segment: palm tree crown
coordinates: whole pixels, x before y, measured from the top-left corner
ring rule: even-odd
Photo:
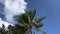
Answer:
[[[23,14],[15,16],[15,17],[18,22],[18,24],[16,24],[13,26],[9,25],[6,31],[4,24],[1,25],[3,25],[1,29],[0,27],[0,34],[35,34],[35,31],[33,30],[40,31],[41,31],[45,34],[47,34],[45,32],[40,29],[43,25],[44,24],[40,22],[46,17],[41,17],[35,18],[36,12],[35,8],[34,10],[27,11]]]
[[[36,12],[36,10],[29,10],[31,11],[26,11],[25,14],[15,16],[15,17],[17,20],[18,22],[19,20],[19,26],[25,27],[24,28],[25,31],[26,29],[25,33],[27,34],[32,34],[32,33],[33,26],[35,30],[40,30],[40,28],[44,25],[40,22],[46,17],[43,17],[35,18]],[[29,33],[27,33],[27,32],[28,32]]]

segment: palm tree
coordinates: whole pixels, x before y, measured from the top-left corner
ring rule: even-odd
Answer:
[[[35,34],[36,33],[32,30],[40,31],[44,33],[45,34],[47,34],[45,32],[40,29],[43,25],[44,24],[40,22],[46,17],[43,17],[35,18],[36,12],[36,10],[29,10],[31,11],[26,11],[25,14],[15,16],[15,17],[19,23],[13,26],[9,25],[8,28],[8,30],[6,30],[4,24],[3,25],[1,29],[0,27],[0,34]],[[34,33],[32,33],[32,32],[33,32]]]
[[[4,24],[2,24],[2,28],[0,28],[0,34],[7,34],[7,30],[5,28]]]
[[[40,30],[41,32],[40,28],[44,25],[40,22],[46,17],[43,17],[35,18],[36,12],[36,10],[29,10],[31,11],[26,11],[25,14],[15,16],[15,17],[17,20],[19,22],[17,27],[15,27],[20,29],[18,30],[20,30],[25,33],[22,33],[22,34],[26,33],[24,34],[33,34],[32,31],[32,29],[39,31]],[[35,32],[33,33],[35,34]],[[43,31],[42,30],[42,32],[43,32]],[[44,33],[45,33],[45,32],[44,31]]]

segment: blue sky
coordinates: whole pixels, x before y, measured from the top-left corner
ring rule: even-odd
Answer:
[[[4,10],[4,6],[0,1],[0,16],[4,21],[4,15],[2,13],[4,12],[3,8]]]
[[[60,0],[27,0],[28,6],[27,4],[27,9],[32,9],[36,8],[37,12],[36,17],[42,16],[46,16],[46,19],[45,19],[41,22],[45,24],[44,25],[42,29],[43,30],[47,32],[47,34],[60,34]],[[2,3],[0,6],[0,11],[2,11],[3,7]],[[3,17],[1,13],[0,12],[0,17],[2,17],[3,19],[4,15]],[[37,32],[35,33],[39,34],[41,33]]]
[[[41,16],[47,16],[45,17],[47,18],[42,21],[44,24],[43,28],[41,29],[47,32],[47,34],[60,34],[60,0],[27,0],[28,3],[27,8],[28,9],[32,9],[36,8],[37,9],[37,13],[36,17]],[[35,32],[38,34],[39,34],[39,32]]]

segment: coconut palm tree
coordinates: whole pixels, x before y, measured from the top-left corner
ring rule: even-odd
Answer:
[[[0,34],[35,34],[35,32],[33,30],[44,32],[42,33],[46,34],[46,32],[42,31],[41,28],[43,25],[44,24],[40,22],[46,17],[44,16],[45,17],[41,17],[35,18],[36,12],[36,10],[29,10],[31,11],[27,11],[23,14],[15,16],[15,17],[18,22],[19,23],[13,26],[9,25],[7,31],[5,28],[4,23],[1,29],[0,27]]]
[[[0,28],[0,34],[7,34],[7,30],[5,28],[4,24],[2,24],[2,28]]]
[[[34,34],[31,32],[33,32],[32,29],[35,30],[39,31],[40,30],[41,32],[40,28],[44,25],[40,22],[46,17],[41,17],[35,18],[36,12],[36,10],[29,10],[31,11],[26,11],[24,14],[15,16],[15,17],[17,20],[19,22],[17,27],[15,28],[19,28],[23,33],[21,34]],[[34,33],[35,34],[35,31]],[[44,32],[44,33],[45,33],[46,32]],[[43,32],[43,31],[42,31],[42,32]]]

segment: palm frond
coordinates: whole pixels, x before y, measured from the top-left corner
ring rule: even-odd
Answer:
[[[25,13],[28,18],[28,19],[31,24],[32,19],[33,20],[36,13],[36,10],[32,10],[34,11],[31,10],[30,11],[26,11],[26,13]]]
[[[38,29],[42,27],[44,25],[42,23],[37,25],[36,23],[35,25],[35,29]]]
[[[21,23],[28,23],[28,17],[24,14],[20,15],[18,15],[15,17],[17,21],[19,21]]]
[[[32,18],[33,20],[36,14],[36,10],[35,8],[32,12]]]
[[[39,18],[35,18],[33,21],[33,23],[37,24],[41,22],[44,18],[45,20],[45,17],[41,17],[43,18],[40,17]]]

